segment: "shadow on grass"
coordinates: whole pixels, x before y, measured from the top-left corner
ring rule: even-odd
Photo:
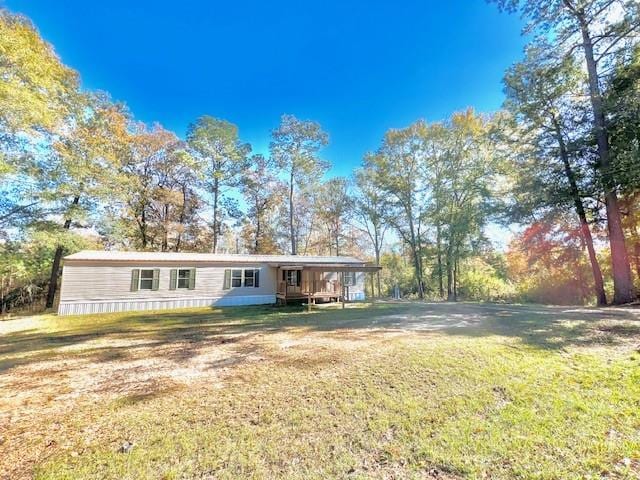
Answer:
[[[346,330],[362,330],[363,335],[375,330],[406,330],[424,332],[437,331],[449,335],[476,337],[496,335],[519,338],[524,344],[543,349],[560,349],[571,346],[608,345],[640,341],[640,318],[638,309],[601,309],[540,306],[457,303],[384,302],[361,308],[324,308],[307,313],[302,306],[277,307],[269,306],[219,308],[166,312],[141,312],[54,318],[52,331],[29,330],[14,332],[0,336],[0,373],[16,366],[49,359],[67,353],[101,362],[122,360],[135,355],[137,350],[176,345],[168,354],[174,361],[184,361],[196,355],[200,347],[248,340],[257,335],[267,335],[292,329],[326,332],[331,335],[341,335]]]
[[[539,349],[556,349],[560,350],[571,347],[613,346],[633,343],[640,348],[640,310],[620,308],[598,308],[539,306],[509,306],[489,305],[484,307],[482,322],[465,329],[445,329],[448,334],[476,337],[495,335],[517,338],[524,344]]]

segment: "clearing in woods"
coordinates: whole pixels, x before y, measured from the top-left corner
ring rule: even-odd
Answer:
[[[415,302],[350,305],[348,309],[322,308],[307,314],[303,308],[260,307],[129,313],[75,317],[42,316],[0,322],[0,478],[120,478],[441,478],[639,478],[640,467],[640,311],[615,307],[606,309]]]

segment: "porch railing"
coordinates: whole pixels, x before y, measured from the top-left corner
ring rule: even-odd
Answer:
[[[337,296],[341,295],[341,285],[339,281],[323,280],[306,280],[302,279],[300,287],[294,286],[288,286],[286,281],[279,281],[277,293],[284,295],[293,294],[304,295],[322,293],[332,294]]]

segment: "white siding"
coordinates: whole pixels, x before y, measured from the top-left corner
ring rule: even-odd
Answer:
[[[366,274],[363,272],[355,272],[356,282],[354,286],[350,286],[348,290],[348,300],[352,301],[359,300],[365,300],[365,286]],[[328,272],[324,274],[324,278],[328,280],[334,280],[339,279],[339,274],[332,272]]]
[[[69,262],[64,265],[60,297],[59,314],[63,315],[76,314],[190,307],[217,305],[224,306],[275,303],[276,281],[276,268],[262,264],[231,265],[180,263],[173,264],[131,263],[124,264],[84,261],[86,262]],[[224,269],[239,269],[256,268],[260,270],[260,287],[239,287],[223,290]],[[130,291],[132,269],[160,269],[159,290],[146,290]],[[195,289],[169,289],[170,270],[176,268],[196,268]]]
[[[242,296],[236,295],[236,296],[209,298],[194,298],[151,300],[126,300],[92,301],[61,302],[58,309],[58,315],[77,315],[95,313],[108,313],[130,311],[155,310],[215,306],[235,306],[269,304],[273,304],[276,300],[275,295],[264,295]]]
[[[356,282],[354,286],[349,287],[349,300],[365,300],[366,297],[365,292],[365,288],[366,274],[363,272],[356,272],[355,274],[356,278]]]

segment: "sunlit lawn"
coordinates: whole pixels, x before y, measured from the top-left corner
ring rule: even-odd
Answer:
[[[309,314],[300,309],[264,307],[57,318],[53,316],[0,323],[0,471],[4,478],[330,478],[638,478],[640,471],[640,319],[634,310],[574,310],[558,308],[406,303],[369,305],[358,308],[320,310]],[[123,442],[134,443],[128,454],[120,451]]]

